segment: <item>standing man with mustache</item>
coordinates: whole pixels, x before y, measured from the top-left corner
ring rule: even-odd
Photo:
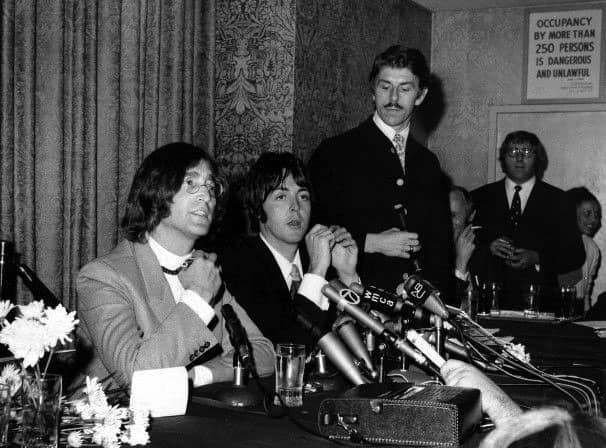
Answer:
[[[346,229],[335,226],[329,227],[317,224],[308,232],[312,203],[309,183],[303,163],[291,153],[268,152],[261,155],[248,173],[244,192],[246,208],[254,231],[257,235],[249,236],[226,250],[220,257],[223,275],[228,287],[266,337],[275,343],[290,342],[304,344],[310,349],[314,343],[309,332],[297,323],[293,311],[295,307],[306,314],[317,324],[322,320],[330,320],[330,314],[321,312],[329,309],[328,299],[321,294],[327,271],[332,265],[341,281],[348,285],[359,280],[356,269],[358,251],[355,242]]]
[[[427,95],[430,73],[424,57],[417,49],[394,45],[376,57],[369,77],[370,89],[375,107],[375,113],[357,127],[340,135],[324,140],[313,154],[309,165],[315,201],[313,222],[333,223],[346,227],[354,237],[360,250],[359,271],[365,284],[374,285],[393,291],[402,280],[402,273],[415,271],[412,259],[417,256],[423,270],[422,275],[443,291],[449,291],[452,265],[452,247],[448,191],[436,156],[410,136],[410,124],[415,108],[421,105]]]

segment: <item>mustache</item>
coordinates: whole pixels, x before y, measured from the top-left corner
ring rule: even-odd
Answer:
[[[385,108],[393,108],[402,109],[402,105],[401,107],[398,103],[391,103],[391,102],[384,105]]]

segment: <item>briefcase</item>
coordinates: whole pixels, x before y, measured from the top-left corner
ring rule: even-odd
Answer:
[[[455,447],[476,428],[482,417],[480,391],[475,389],[433,385],[419,385],[411,383],[392,383],[390,384],[370,384],[358,386],[346,392],[343,396],[323,400],[318,411],[318,427],[321,434],[330,438],[379,444],[391,444],[442,447]]]

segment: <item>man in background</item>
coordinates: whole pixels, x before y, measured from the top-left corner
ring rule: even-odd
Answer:
[[[416,271],[413,260],[416,256],[424,277],[443,290],[449,289],[452,265],[451,249],[452,245],[447,189],[436,156],[409,136],[411,119],[416,108],[421,105],[427,94],[430,73],[424,57],[417,49],[394,45],[376,57],[369,77],[370,89],[375,106],[375,113],[357,127],[343,134],[324,140],[312,155],[309,165],[314,195],[314,222],[344,226],[350,231],[360,249],[359,270],[363,283],[394,291],[402,279],[402,274]]]
[[[542,311],[554,311],[557,307],[558,288],[557,275],[577,269],[582,266],[585,256],[582,240],[575,222],[575,210],[561,190],[540,180],[547,166],[547,155],[544,147],[536,135],[525,131],[516,131],[507,135],[499,150],[499,160],[506,178],[482,187],[472,192],[473,201],[476,207],[475,224],[483,226],[478,235],[478,250],[482,260],[477,264],[482,281],[496,281],[502,284],[503,291],[500,305],[502,309],[524,309],[523,293],[531,284],[539,287],[541,295],[545,300],[539,305]]]

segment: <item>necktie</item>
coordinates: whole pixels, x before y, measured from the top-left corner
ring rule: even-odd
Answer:
[[[395,151],[400,161],[401,166],[404,173],[405,173],[405,146],[406,142],[404,137],[400,134],[396,134],[393,141]]]
[[[177,268],[173,270],[167,268],[163,266],[161,266],[162,271],[166,274],[171,275],[178,275],[182,270],[187,268],[192,264],[194,260],[193,258],[189,258],[182,263],[182,265]]]
[[[521,202],[519,193],[521,189],[521,186],[517,185],[515,187],[515,191],[510,209],[510,220],[513,230],[517,229],[519,225],[521,214]]]
[[[290,296],[292,300],[296,294],[298,290],[302,280],[299,269],[298,268],[296,264],[292,264],[292,266],[290,274],[291,281],[290,292]]]

